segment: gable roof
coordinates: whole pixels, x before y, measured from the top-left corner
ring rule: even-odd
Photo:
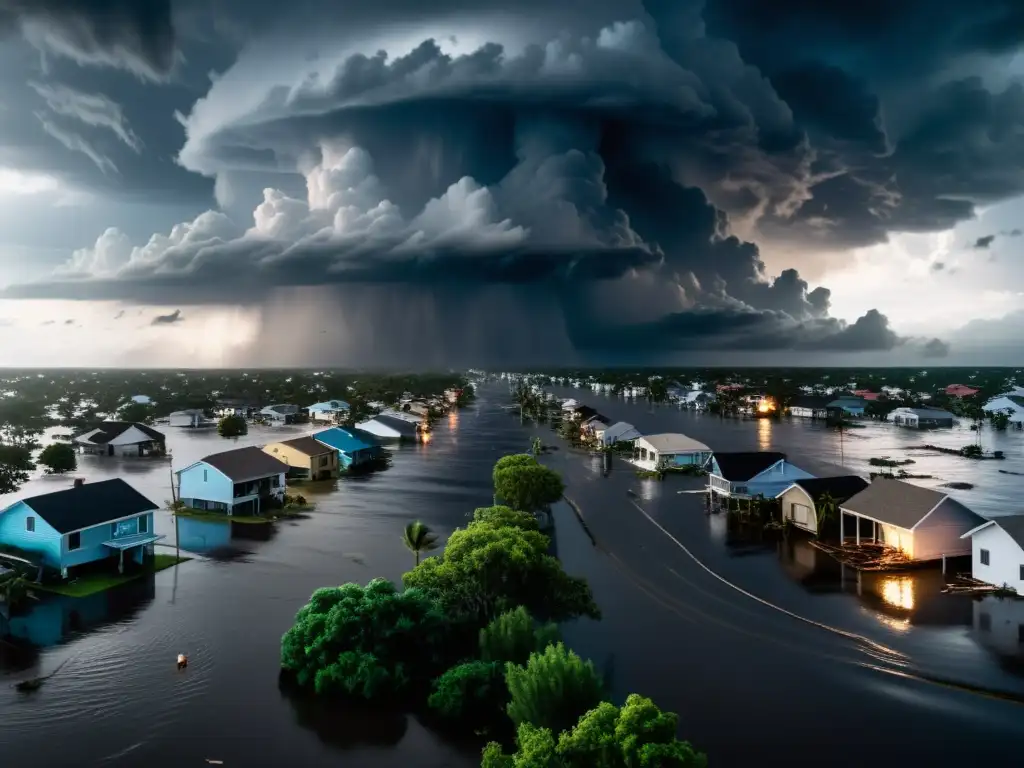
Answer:
[[[861,477],[853,475],[813,478],[795,480],[794,484],[800,487],[816,502],[824,495],[828,494],[837,502],[841,504],[850,498],[868,487],[869,483]]]
[[[891,525],[910,530],[945,499],[948,494],[914,485],[894,478],[876,477],[867,488],[848,499],[842,506],[844,510],[860,514]]]
[[[918,408],[903,407],[895,409],[904,413],[910,412],[916,415],[920,418],[943,419],[951,419],[955,418],[954,414],[944,410],[935,408]]]
[[[134,426],[151,440],[161,442],[165,442],[165,436],[156,430],[144,424],[131,422],[115,421],[103,421],[94,430],[100,430],[92,434],[93,430],[81,434],[72,439],[78,440],[88,435],[88,441],[95,444],[105,444],[116,438]]]
[[[233,481],[238,481],[280,474],[288,470],[288,465],[264,452],[260,447],[250,446],[217,453],[206,456],[201,461],[215,468]]]
[[[307,456],[312,457],[330,453],[332,452],[332,448],[308,436],[304,436],[283,441],[279,444],[287,446]]]
[[[59,533],[63,534],[99,525],[157,509],[158,505],[147,498],[122,479],[116,478],[92,483],[84,483],[80,486],[27,498],[22,501]]]
[[[711,451],[708,446],[683,434],[677,433],[659,433],[661,434],[645,435],[641,438],[660,453]]]
[[[335,399],[316,403],[308,407],[307,410],[314,410],[318,411],[331,410],[348,410],[350,406],[346,401],[338,400]]]
[[[349,454],[376,447],[374,444],[364,441],[349,431],[341,428],[335,427],[318,432],[312,435],[313,439],[333,449]]]
[[[972,536],[976,533],[993,525],[999,526],[1003,530],[1024,550],[1024,513],[1017,513],[993,518],[965,533],[961,538],[967,538]]]
[[[778,452],[726,452],[724,453],[715,453],[713,457],[718,466],[723,478],[732,481],[749,480],[780,461],[785,460],[785,454]]]
[[[415,422],[383,413],[368,419],[368,421],[376,421],[383,425],[391,428],[402,434],[415,434],[419,425]]]
[[[630,440],[635,439],[643,435],[630,423],[620,421],[609,426],[605,431],[605,439]]]

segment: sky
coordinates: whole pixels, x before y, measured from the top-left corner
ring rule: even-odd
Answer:
[[[516,0],[291,0],[0,0],[0,358],[6,366],[247,367],[317,366],[398,368],[605,365],[1024,365],[1024,9],[1019,0],[867,0],[848,4],[790,0]]]

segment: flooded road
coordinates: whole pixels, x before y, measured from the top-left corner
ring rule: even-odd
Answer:
[[[277,690],[279,639],[314,588],[380,576],[397,580],[413,563],[400,538],[407,521],[419,518],[445,536],[476,508],[491,503],[490,468],[500,455],[526,450],[534,433],[557,443],[548,428],[525,426],[499,409],[508,392],[497,386],[482,389],[479,404],[440,422],[430,443],[398,449],[391,468],[369,477],[301,488],[318,506],[308,518],[267,528],[181,520],[181,544],[203,556],[144,582],[82,600],[47,601],[10,627],[10,633],[45,647],[37,654],[0,656],[0,681],[8,683],[67,665],[38,692],[28,697],[0,685],[0,754],[14,766],[202,766],[209,757],[230,765],[478,766],[479,752],[445,742],[410,718],[299,710]],[[774,755],[796,765],[866,765],[907,761],[949,766],[965,757],[978,762],[1024,740],[1020,706],[871,670],[868,665],[897,668],[903,654],[926,654],[927,642],[901,640],[875,616],[884,615],[849,590],[813,592],[797,577],[815,565],[802,556],[756,546],[749,557],[737,557],[727,544],[727,526],[702,512],[700,496],[675,493],[687,483],[640,481],[622,464],[607,479],[592,458],[559,450],[548,461],[565,474],[571,497],[578,502],[600,547],[594,546],[566,504],[556,508],[558,553],[569,571],[589,579],[605,619],[566,627],[571,645],[608,672],[617,696],[637,690],[680,715],[683,733],[708,752],[712,765],[740,765]],[[762,426],[603,402],[644,431],[683,431],[716,447],[738,450],[760,447]],[[120,474],[156,502],[170,498],[170,462],[82,457],[79,474],[92,481]],[[214,434],[166,429],[175,469],[232,444]],[[773,426],[771,448],[830,457],[833,435]],[[1013,655],[985,650],[972,637],[975,608],[958,618],[964,651],[985,676]],[[704,570],[698,560],[725,574],[729,581],[779,606],[846,630],[846,635],[807,624],[737,592]],[[239,444],[258,444],[305,431],[289,427],[254,431]],[[21,490],[19,497],[64,486],[70,481],[39,478]],[[907,586],[861,586],[907,604]],[[158,512],[157,532],[174,541],[173,517]],[[690,557],[641,513],[641,508],[697,557]],[[189,669],[179,675],[173,663],[178,652],[189,654]],[[998,492],[974,480],[987,495],[993,508],[1000,504]],[[666,419],[691,419],[689,429]],[[1005,467],[1017,459],[1008,445]],[[927,738],[942,732],[944,743]]]

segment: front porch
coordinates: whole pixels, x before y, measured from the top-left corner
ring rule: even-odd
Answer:
[[[116,538],[103,542],[103,546],[107,547],[116,553],[118,561],[118,574],[124,574],[125,568],[125,553],[128,553],[129,561],[141,565],[145,562],[146,557],[153,555],[153,544],[166,537],[162,535],[147,533],[140,533]]]

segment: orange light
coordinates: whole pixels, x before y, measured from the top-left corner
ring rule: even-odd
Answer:
[[[777,408],[773,400],[769,398],[764,398],[757,404],[757,409],[759,413],[768,413],[772,412]]]
[[[432,436],[431,432],[427,431],[421,431],[420,436],[421,442],[428,443],[432,440]]]

